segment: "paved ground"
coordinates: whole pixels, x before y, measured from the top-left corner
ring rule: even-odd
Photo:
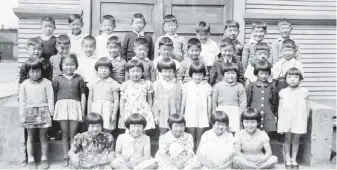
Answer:
[[[0,98],[12,95],[16,93],[17,93],[18,87],[17,83],[18,79],[19,71],[18,65],[16,61],[4,61],[0,63]]]

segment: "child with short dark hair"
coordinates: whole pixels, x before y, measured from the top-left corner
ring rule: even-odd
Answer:
[[[268,62],[268,60],[270,57],[270,51],[269,44],[265,42],[258,42],[255,47],[255,52],[256,58],[255,62],[253,62],[247,66],[244,76],[246,80],[246,87],[249,83],[257,81],[257,74],[255,74],[255,69],[256,63],[263,62],[261,61],[266,62],[270,65],[272,64]],[[272,77],[270,72],[268,79],[267,80],[270,84],[272,81]],[[271,66],[270,67],[271,69]]]
[[[238,82],[244,84],[243,69],[241,61],[236,57],[235,56],[235,45],[231,39],[227,37],[227,38],[221,40],[220,45],[220,54],[218,55],[218,59],[214,62],[210,72],[210,84],[213,86],[217,83],[222,81],[223,80],[223,76],[222,72],[224,68],[225,63],[232,63],[236,65],[237,65],[238,71],[238,76],[237,74]]]
[[[119,104],[119,94],[120,84],[118,83],[110,77],[110,72],[112,71],[113,67],[110,60],[106,57],[102,57],[96,62],[94,67],[96,71],[97,75],[97,79],[90,81],[87,85],[90,90],[88,100],[87,108],[89,113],[94,112],[100,114],[103,118],[103,131],[110,133],[116,129],[117,115],[118,108]]]
[[[60,69],[60,64],[61,58],[63,58],[69,55],[70,47],[71,49],[71,44],[69,36],[65,35],[61,35],[56,38],[56,48],[58,52],[57,54],[50,57],[50,62],[52,67],[53,73],[52,71],[53,79],[59,75],[63,73],[62,72]]]
[[[174,43],[169,37],[165,37],[165,36],[160,39],[158,39],[159,43],[159,55],[153,62],[154,66],[157,71],[156,72],[157,78],[155,79],[159,80],[163,78],[162,77],[161,73],[158,68],[158,64],[162,59],[167,58],[172,59],[173,62],[174,60],[176,70],[174,70],[174,74],[179,69],[180,63],[180,62],[173,58],[173,52],[172,54],[174,47]]]
[[[162,76],[162,78],[158,80],[153,83],[154,95],[154,113],[155,123],[159,126],[159,130],[161,135],[167,132],[168,129],[167,120],[170,115],[178,113],[179,115],[181,112],[181,108],[182,90],[183,86],[181,82],[175,78],[176,69],[176,65],[174,59],[168,58],[164,58],[159,62],[157,67]],[[163,37],[166,38],[168,37]]]
[[[196,156],[193,151],[194,145],[193,138],[191,134],[184,132],[186,123],[184,116],[180,114],[172,114],[167,121],[170,130],[163,135],[159,137],[159,148],[157,152],[155,157],[158,163],[158,169],[197,169],[201,167],[201,163]]]
[[[192,81],[185,83],[183,87],[183,95],[181,109],[181,114],[185,116],[187,132],[193,136],[195,143],[195,150],[199,147],[200,140],[205,128],[209,127],[209,122],[212,106],[212,87],[207,83],[202,81],[206,74],[206,70],[205,66],[200,63],[194,63],[190,65],[189,74],[191,78],[192,76]]]
[[[29,56],[29,59],[35,59],[39,60],[42,64],[43,67],[42,76],[43,77],[49,80],[52,80],[52,68],[51,64],[48,59],[42,57],[43,46],[43,42],[41,39],[37,38],[31,38],[27,40],[26,46],[27,52]],[[27,64],[25,61],[21,66],[20,68],[19,83],[20,84],[25,80],[29,78],[29,74],[27,71],[27,69],[25,69]]]
[[[117,169],[157,169],[157,164],[151,156],[151,145],[149,136],[148,136],[142,132],[146,126],[146,120],[141,114],[135,113],[129,116],[125,121],[125,125],[128,130],[127,132],[121,135],[117,138],[116,149],[116,159],[112,163],[112,168]]]
[[[246,108],[247,104],[247,100],[245,90],[242,84],[237,82],[238,68],[236,64],[228,62],[224,64],[221,74],[224,76],[223,80],[215,85],[213,89],[212,101],[213,105],[213,112],[217,111],[221,111],[225,112],[228,116],[230,121],[228,126],[229,128],[229,132],[236,132],[240,131],[240,115],[242,111]]]
[[[263,131],[259,129],[260,122],[261,120],[261,116],[255,108],[249,107],[243,111],[241,117],[241,122],[244,128],[240,131],[235,134],[235,149],[236,155],[233,160],[233,168],[240,169],[272,169],[276,165],[278,161],[277,157],[272,155],[271,147],[269,143],[270,139],[267,134]],[[264,152],[261,150],[264,149]]]
[[[109,55],[107,48],[107,41],[110,37],[114,36],[113,31],[114,30],[116,26],[115,19],[112,15],[105,15],[101,18],[100,29],[101,34],[97,36],[96,35],[96,39],[97,45],[96,54],[98,57],[98,58],[110,56]]]
[[[264,36],[266,35],[267,31],[267,26],[265,22],[261,21],[257,21],[252,23],[251,33],[251,37],[248,42],[244,45],[242,56],[242,62],[244,70],[246,70],[247,66],[253,62],[257,61],[256,60],[255,55],[255,47],[258,42],[263,42],[264,40]],[[270,57],[268,61],[270,62],[268,63],[272,63],[272,58]]]
[[[285,75],[286,81],[289,86],[283,89],[279,92],[280,101],[279,102],[278,115],[277,132],[282,134],[283,132],[285,135],[284,147],[285,159],[285,165],[287,169],[291,167],[299,169],[297,161],[297,152],[298,154],[300,136],[307,133],[307,127],[308,119],[310,114],[309,95],[309,91],[305,88],[300,86],[300,84],[303,80],[303,73],[297,68],[293,67],[288,70]]]
[[[153,100],[153,90],[152,83],[148,80],[141,79],[144,71],[144,66],[140,60],[130,60],[127,65],[127,71],[130,76],[130,80],[123,83],[120,89],[121,93],[120,106],[120,116],[118,124],[118,128],[125,129],[125,121],[128,117],[130,115],[136,112],[140,114],[145,117],[147,124],[145,130],[155,129],[154,117],[152,112]]]
[[[145,17],[140,13],[135,13],[133,16],[130,24],[131,24],[133,31],[126,34],[122,45],[121,54],[122,58],[123,58],[127,61],[131,60],[131,59],[137,55],[134,50],[135,43],[136,39],[141,38],[145,38],[147,41],[147,46],[148,50],[147,55],[146,54],[147,59],[152,60],[154,59],[154,43],[151,35],[149,34],[145,34],[144,32],[144,28],[146,25]]]
[[[229,119],[226,113],[222,111],[217,111],[211,114],[210,121],[213,126],[213,128],[207,131],[202,135],[199,147],[197,153],[197,155],[203,167],[209,169],[226,169],[232,167],[232,159],[234,155],[234,142],[233,135],[227,131]]]
[[[163,17],[163,30],[165,31],[165,35],[158,37],[155,46],[155,58],[156,60],[159,55],[160,57],[160,42],[162,41],[163,37],[166,37],[171,39],[173,43],[173,51],[172,58],[180,62],[183,61],[185,53],[186,53],[187,43],[184,37],[182,36],[180,36],[176,33],[178,28],[178,24],[177,19],[174,15],[170,14],[167,15]],[[177,68],[179,68],[178,65]]]
[[[38,58],[29,58],[28,60],[22,68],[29,74],[29,79],[24,80],[21,85],[19,91],[19,106],[20,122],[21,126],[27,129],[27,145],[28,165],[30,169],[36,169],[33,156],[34,150],[33,146],[34,141],[36,133],[38,130],[41,147],[41,152],[42,152],[40,168],[44,169],[48,169],[49,166],[47,158],[48,154],[48,141],[47,137],[48,127],[52,127],[52,121],[51,116],[53,116],[54,110],[54,97],[53,88],[51,82],[42,76],[43,69],[43,65]]]
[[[280,34],[281,37],[278,38],[273,42],[271,50],[272,63],[273,65],[277,63],[276,62],[282,59],[281,52],[282,54],[282,44],[284,40],[289,39],[290,39],[290,34],[293,28],[290,22],[286,19],[283,19],[278,22],[278,30]],[[299,44],[295,42],[295,53],[294,58],[299,61],[301,61],[301,58]]]
[[[121,43],[120,39],[116,36],[113,36],[108,39],[106,47],[108,50],[109,55],[108,57],[110,60],[112,64],[112,70],[110,75],[112,79],[113,79],[119,83],[122,84],[124,81],[125,83],[126,67],[127,63],[124,58],[122,58],[120,53],[121,51]]]
[[[196,38],[192,38],[188,40],[187,53],[188,57],[185,58],[181,63],[179,68],[177,72],[177,79],[183,81],[181,82],[186,83],[193,79],[189,76],[189,69],[192,63],[197,63],[199,62],[205,65],[203,59],[200,57],[201,47],[202,46],[200,40]],[[209,73],[207,69],[206,68],[206,73],[203,79],[206,82],[208,82],[209,77]]]
[[[210,70],[214,62],[217,58],[217,56],[219,53],[219,49],[217,43],[210,38],[211,28],[209,24],[208,25],[205,21],[201,21],[197,24],[196,29],[196,35],[199,40],[200,40],[201,44],[201,51],[200,56],[203,60],[207,69],[208,72],[210,72]]]
[[[43,42],[42,48],[43,47],[41,56],[49,61],[50,57],[57,54],[56,43],[56,36],[53,35],[54,32],[56,28],[55,24],[55,20],[51,17],[48,16],[44,17],[43,17],[40,22],[42,31],[42,35],[37,37],[38,38]]]
[[[137,60],[141,61],[144,68],[142,78],[146,80],[151,80],[149,81],[154,82],[156,79],[156,71],[153,63],[150,59],[146,57],[149,51],[149,47],[148,45],[149,43],[147,39],[145,38],[137,38],[134,42],[134,46],[133,48],[136,55],[136,56],[131,59],[136,60]],[[130,73],[126,72],[125,79],[128,80],[130,79],[129,74]]]
[[[113,146],[114,140],[112,135],[108,133],[102,132],[103,122],[102,117],[96,113],[89,113],[86,118],[85,121],[88,127],[87,126],[88,131],[80,133],[75,136],[73,141],[71,145],[71,148],[68,154],[70,158],[70,162],[73,168],[93,169],[97,168],[98,169],[107,169],[111,168],[111,163],[114,158],[114,153]]]
[[[277,104],[278,106],[277,99],[277,90],[273,82],[268,82],[268,78],[270,77],[271,71],[271,65],[265,61],[260,61],[255,64],[254,74],[257,78],[257,80],[249,83],[246,88],[247,102],[247,106],[256,108],[262,116],[261,125],[261,129],[267,132],[272,132],[276,131],[276,121],[275,117],[277,113]]]
[[[286,39],[288,40],[284,40],[282,44],[282,50],[280,56],[281,54],[283,58],[280,60],[273,66],[272,71],[272,76],[275,81],[275,82],[278,92],[282,89],[287,87],[289,85],[286,83],[285,76],[286,72],[291,68],[294,67],[298,68],[301,72],[301,73],[304,78],[304,72],[303,65],[300,61],[295,59],[294,57],[295,55],[296,45],[294,41],[290,39]]]
[[[82,30],[83,26],[84,25],[82,16],[78,14],[71,14],[68,18],[68,23],[71,30],[70,34],[69,32],[68,35],[70,39],[71,45],[70,53],[74,53],[78,56],[81,56],[79,55],[83,54],[82,45],[83,38],[87,36],[88,34],[83,32]]]
[[[235,54],[237,58],[241,61],[242,61],[242,56],[243,46],[237,38],[240,32],[240,26],[238,22],[234,20],[229,20],[225,23],[224,30],[224,34],[222,38],[223,39],[227,37],[231,39],[235,45]]]

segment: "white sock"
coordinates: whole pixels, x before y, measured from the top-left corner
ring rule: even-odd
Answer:
[[[41,157],[41,161],[46,160],[47,160],[47,156],[42,155]]]
[[[34,158],[35,157],[32,156],[28,157],[28,162],[34,162]]]

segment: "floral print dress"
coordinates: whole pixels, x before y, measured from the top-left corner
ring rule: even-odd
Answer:
[[[124,122],[128,117],[130,115],[134,113],[138,113],[140,114],[146,119],[147,123],[145,130],[154,129],[155,125],[154,121],[153,114],[149,105],[147,102],[147,96],[149,93],[153,93],[153,88],[151,82],[148,80],[143,80],[143,79],[136,83],[130,80],[122,84],[121,89],[120,87],[121,93],[121,97],[125,99],[124,112],[122,116],[119,120],[118,127],[124,129],[125,129],[125,125]]]
[[[91,136],[89,132],[83,132],[85,133],[80,133],[75,136],[74,141],[71,146],[77,148],[77,154],[80,160],[80,167],[83,168],[93,168],[98,167],[102,165],[110,164],[112,161],[113,157],[109,157],[109,153],[113,152],[113,136],[110,134],[102,132],[98,134],[95,136]]]

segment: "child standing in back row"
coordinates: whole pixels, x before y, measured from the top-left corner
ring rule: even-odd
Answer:
[[[225,25],[224,30],[224,34],[222,38],[224,38],[223,39],[227,37],[230,38],[235,45],[235,56],[240,60],[238,61],[242,61],[242,56],[243,46],[237,38],[240,32],[240,26],[238,22],[234,20],[228,20]]]
[[[293,28],[291,24],[288,20],[284,19],[278,22],[278,30],[280,34],[281,37],[280,37],[276,40],[273,42],[271,50],[272,63],[273,65],[277,63],[276,62],[282,59],[282,54],[281,56],[282,50],[282,44],[284,40],[289,39],[290,39],[290,34]],[[295,53],[294,58],[299,61],[301,61],[300,51],[299,46],[299,44],[295,42]]]
[[[200,40],[201,44],[201,51],[200,56],[203,60],[207,69],[208,72],[210,72],[210,70],[214,62],[217,58],[218,52],[219,54],[219,49],[217,43],[210,38],[211,29],[210,25],[203,21],[200,21],[197,26],[196,29],[196,35],[199,40]]]
[[[85,86],[83,78],[79,75],[74,73],[78,67],[78,63],[77,58],[75,54],[70,55],[62,58],[60,64],[60,70],[64,73],[54,78],[53,83],[53,87],[56,98],[55,111],[54,115],[54,119],[60,122],[61,129],[62,133],[62,141],[64,156],[63,166],[68,168],[69,162],[68,152],[69,150],[69,136],[72,143],[77,132],[79,122],[83,122],[85,115],[84,113],[86,104],[86,99],[84,91]]]
[[[57,54],[56,43],[56,38],[53,34],[56,28],[55,24],[55,20],[51,17],[44,17],[41,19],[41,23],[42,35],[38,37],[37,38],[41,39],[43,43],[42,47],[43,47],[41,56],[49,61],[50,57],[56,54]]]
[[[83,25],[83,18],[78,14],[73,14],[68,17],[69,28],[70,26],[71,32],[67,35],[70,37],[71,47],[70,51],[71,53],[75,53],[78,57],[79,56],[82,54],[83,54],[82,45],[82,41],[85,36],[87,36],[87,34],[82,31]]]
[[[309,93],[307,89],[299,86],[303,79],[302,72],[297,68],[293,67],[288,70],[285,75],[286,81],[289,86],[281,90],[279,94],[280,99],[278,112],[279,112],[277,131],[279,133],[285,133],[284,149],[285,155],[285,165],[287,169],[291,167],[298,169],[299,167],[296,159],[299,147],[299,142],[301,134],[307,134],[307,123],[310,112],[309,101]],[[291,147],[291,152],[289,151]]]
[[[96,37],[97,47],[96,52],[96,56],[97,54],[98,58],[110,56],[109,55],[107,48],[107,41],[110,37],[114,36],[113,31],[114,30],[116,26],[114,17],[110,15],[104,15],[101,20],[100,28],[101,34]]]
[[[186,53],[187,43],[184,37],[183,36],[179,36],[176,32],[177,32],[178,26],[177,20],[175,16],[171,14],[164,16],[164,19],[163,28],[166,33],[165,35],[158,37],[155,47],[155,59],[160,56],[160,43],[162,40],[162,38],[166,37],[171,39],[173,43],[173,49],[172,58],[180,62],[184,59],[184,54]],[[177,68],[179,68],[178,65]]]
[[[140,13],[135,13],[131,21],[131,24],[133,31],[126,34],[122,45],[121,56],[127,61],[131,60],[136,54],[134,50],[134,47],[136,39],[141,38],[145,38],[147,41],[147,45],[148,51],[146,56],[149,60],[153,60],[154,58],[154,43],[151,35],[149,34],[145,34],[144,29],[146,25],[145,17]]]

